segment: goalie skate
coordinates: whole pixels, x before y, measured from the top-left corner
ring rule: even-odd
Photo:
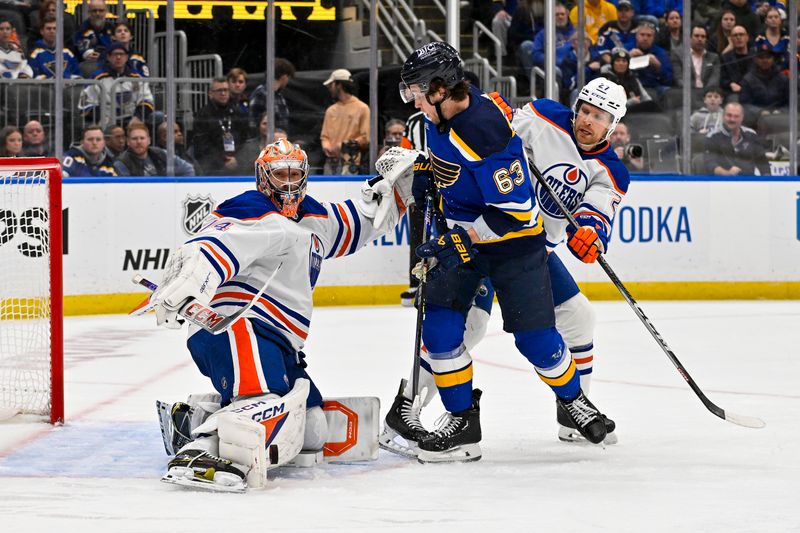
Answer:
[[[416,458],[419,452],[418,443],[421,438],[431,435],[420,422],[420,414],[421,406],[414,406],[412,401],[402,395],[408,381],[403,379],[396,397],[385,419],[383,432],[379,435],[379,443],[380,447],[393,453],[407,457]]]
[[[575,427],[569,417],[559,405],[557,405],[557,420],[559,425],[558,436],[560,441],[573,443],[589,443]],[[615,422],[603,414],[601,414],[606,430],[606,436],[602,441],[604,445],[610,445],[617,444],[618,439],[615,433]]]
[[[160,480],[166,483],[175,484],[180,486],[216,492],[243,492],[247,489],[245,467],[215,456],[199,449],[191,449],[178,453],[168,464],[168,471]]]

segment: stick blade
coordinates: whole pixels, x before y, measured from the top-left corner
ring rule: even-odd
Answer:
[[[744,427],[756,429],[760,429],[765,427],[766,423],[762,420],[760,418],[732,413],[726,411],[724,418],[727,421]]]

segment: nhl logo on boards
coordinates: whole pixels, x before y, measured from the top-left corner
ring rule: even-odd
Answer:
[[[183,229],[190,236],[196,234],[202,228],[202,224],[204,220],[211,212],[215,203],[213,199],[210,195],[204,196],[194,196],[188,195],[183,202]]]

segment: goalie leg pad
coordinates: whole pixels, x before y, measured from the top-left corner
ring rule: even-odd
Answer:
[[[341,463],[374,460],[378,459],[378,439],[380,416],[380,402],[378,398],[372,397],[350,397],[344,398],[325,399],[322,409],[326,416],[329,437],[329,441],[324,444],[324,456],[326,462]]]

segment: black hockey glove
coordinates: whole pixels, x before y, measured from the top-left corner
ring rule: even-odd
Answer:
[[[430,272],[433,277],[439,274],[469,263],[477,252],[472,246],[472,241],[466,230],[459,226],[458,226],[440,236],[420,245],[416,249],[416,255],[422,259],[431,258],[436,258],[438,263]]]
[[[425,206],[425,201],[426,195],[430,194],[432,197],[436,197],[436,188],[430,162],[426,155],[422,154],[416,159],[413,167],[414,175],[412,185],[412,194],[418,209],[424,210]]]

